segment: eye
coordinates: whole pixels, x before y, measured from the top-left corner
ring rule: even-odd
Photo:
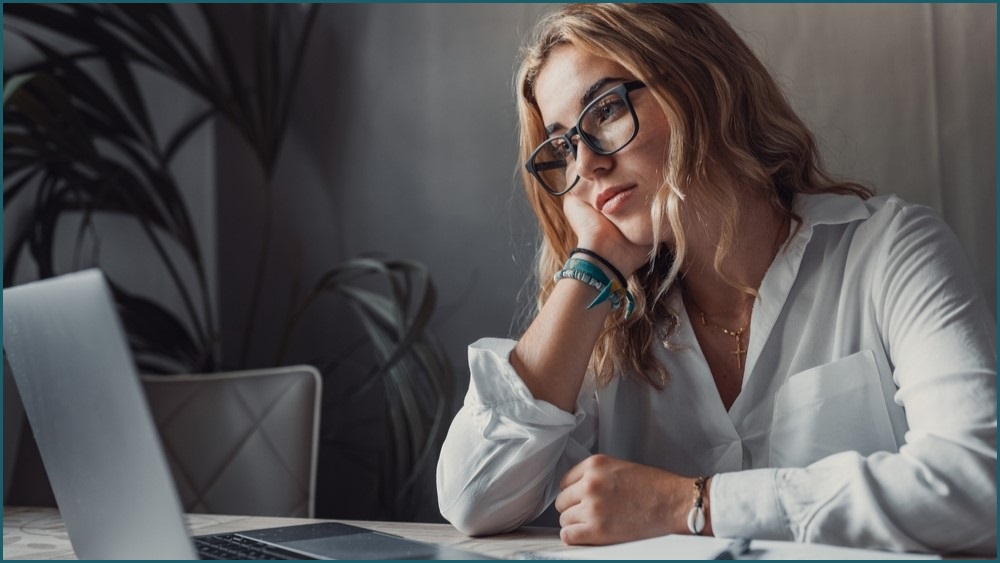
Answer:
[[[610,95],[598,101],[594,107],[590,110],[588,121],[595,124],[602,124],[614,120],[626,112],[626,106],[623,100],[617,95]]]
[[[572,158],[574,154],[573,147],[564,139],[560,138],[558,139],[553,139],[550,143],[553,153],[562,158]]]

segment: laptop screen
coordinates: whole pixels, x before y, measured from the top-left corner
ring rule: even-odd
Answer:
[[[184,524],[182,509],[108,287],[100,271],[90,270],[6,289],[3,293],[4,348],[70,539],[79,559],[148,558],[190,559],[196,556]]]

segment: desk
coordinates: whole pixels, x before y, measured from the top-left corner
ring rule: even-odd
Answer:
[[[451,546],[506,559],[517,551],[551,549],[573,549],[562,544],[556,528],[523,528],[511,533],[481,538],[470,538],[447,524],[386,522],[340,520],[346,523],[394,534],[415,540]],[[3,559],[76,559],[70,544],[61,518],[56,508],[3,507]],[[189,514],[187,518],[187,525],[192,535],[200,535],[315,522],[321,520],[313,519]]]
[[[526,527],[511,533],[481,538],[469,538],[447,524],[336,520],[346,523],[394,534],[415,540],[450,546],[502,558],[509,558],[518,551],[567,550],[579,549],[562,544],[556,528]],[[56,508],[3,507],[3,559],[76,559],[59,513]],[[201,535],[298,524],[322,521],[318,519],[189,514],[186,518],[188,528],[192,535]],[[961,556],[946,556],[945,559],[968,559]]]

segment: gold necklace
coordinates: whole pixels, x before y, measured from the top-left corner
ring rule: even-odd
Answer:
[[[711,320],[701,307],[697,303],[685,290],[684,294],[700,315],[702,326],[706,326],[710,325],[719,330],[725,334],[734,338],[736,348],[730,353],[736,356],[738,369],[743,370],[743,356],[747,353],[747,349],[743,347],[743,337],[747,327],[743,326],[735,330],[724,327]]]

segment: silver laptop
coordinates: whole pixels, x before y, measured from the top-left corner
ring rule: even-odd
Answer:
[[[22,400],[72,546],[79,559],[146,559],[243,558],[240,552],[226,551],[233,542],[249,553],[262,549],[266,559],[489,559],[479,554],[406,539],[368,529],[329,522],[191,538],[186,530],[182,507],[106,282],[100,270],[89,270],[3,290],[3,348]],[[201,546],[213,543],[221,545],[207,550]]]

